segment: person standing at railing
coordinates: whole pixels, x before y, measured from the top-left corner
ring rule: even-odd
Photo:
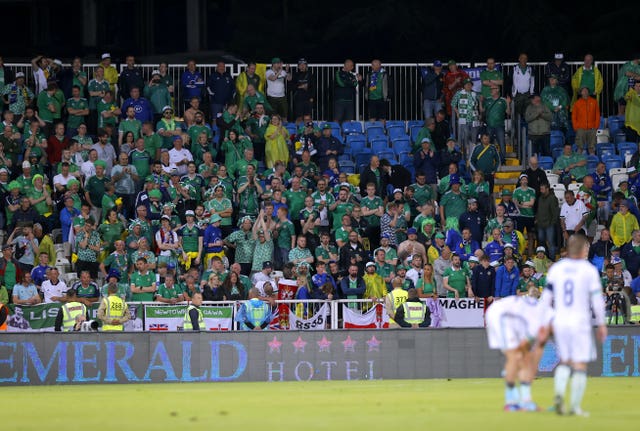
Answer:
[[[479,123],[479,109],[478,96],[473,90],[473,84],[472,79],[468,78],[463,81],[463,88],[454,95],[451,101],[451,107],[456,115],[458,123],[458,136],[458,142],[467,161],[472,153],[476,141],[477,130]]]
[[[545,78],[549,79],[552,75],[556,76],[558,81],[558,85],[566,91],[567,95],[571,94],[571,73],[569,65],[564,61],[564,55],[561,53],[555,53],[553,61],[548,62],[545,66],[544,70]]]
[[[574,103],[572,111],[572,124],[576,134],[575,142],[579,153],[582,153],[586,143],[589,154],[594,155],[596,147],[596,133],[600,123],[600,110],[597,101],[589,95],[589,90],[586,86],[581,88],[580,93],[580,98]]]
[[[264,330],[268,328],[268,326],[272,319],[271,305],[261,300],[259,296],[259,290],[256,288],[250,288],[248,296],[248,300],[242,303],[234,320],[240,324],[242,330]]]
[[[234,100],[235,96],[235,85],[234,80],[230,73],[226,69],[225,62],[219,61],[216,65],[215,69],[208,78],[206,88],[209,95],[210,109],[211,118],[216,119],[218,114],[222,113],[226,106]]]
[[[338,122],[351,121],[355,119],[355,108],[357,87],[362,81],[362,76],[353,72],[354,68],[354,62],[350,59],[346,59],[343,67],[335,73],[334,92],[334,110],[333,114],[334,122]]]
[[[25,84],[25,76],[23,72],[17,72],[15,76],[15,81],[10,84],[4,86],[2,93],[4,103],[8,106],[8,109],[16,115],[16,121],[24,114],[26,108],[34,99],[34,93]],[[5,80],[6,78],[8,75],[5,75]]]
[[[528,57],[526,53],[521,53],[518,60],[518,65],[515,66],[513,70],[512,83],[513,81],[511,93],[514,99],[515,110],[518,116],[523,116],[528,105],[530,96],[534,93],[535,87],[535,81],[532,69],[528,64]]]
[[[444,77],[443,93],[444,93],[446,105],[445,107],[448,116],[451,117],[452,113],[452,100],[454,95],[463,88],[463,82],[468,79],[470,79],[469,75],[461,69],[459,69],[455,60],[448,60],[448,71]]]
[[[524,117],[528,124],[528,136],[531,141],[531,152],[539,155],[551,154],[550,147],[550,143],[551,123],[553,116],[549,108],[542,103],[542,99],[538,95],[534,95],[531,101],[524,112]]]
[[[385,69],[382,67],[379,59],[374,59],[371,64],[371,70],[366,78],[367,86],[364,96],[368,102],[369,112],[369,121],[376,121],[380,120],[384,123],[388,116],[388,104],[390,97],[391,88],[389,86],[389,76]]]
[[[191,59],[187,61],[187,69],[182,73],[181,80],[181,101],[179,105],[183,107],[183,111],[187,109],[187,105],[192,98],[196,97],[201,101],[203,94],[203,90],[205,85],[202,73],[196,69],[196,64],[195,60]]]
[[[4,66],[4,62],[2,57],[0,55],[0,95],[3,94],[4,88],[15,80],[14,75],[12,70]],[[0,111],[4,111],[4,97],[0,101]]]
[[[593,64],[594,60],[592,54],[587,54],[584,58],[584,64],[576,71],[572,77],[571,83],[573,91],[572,104],[572,108],[578,99],[582,88],[587,87],[590,96],[595,96],[599,105],[600,98],[604,85],[603,79],[601,73],[597,67]]]
[[[103,69],[104,74],[104,78],[109,84],[109,90],[115,95],[116,85],[118,81],[119,75],[116,68],[111,64],[111,55],[108,53],[103,53],[101,57],[102,61],[101,60],[100,65]]]
[[[632,89],[631,89],[626,93],[625,98],[627,105],[625,120],[625,131],[627,135],[627,140],[638,143],[640,130],[640,81],[636,81]],[[631,166],[636,167],[636,164]],[[634,155],[637,160],[638,158]]]
[[[291,83],[293,95],[293,107],[296,124],[300,123],[305,115],[311,116],[315,97],[316,83],[314,74],[309,69],[306,59],[302,58],[298,60],[298,66],[296,72],[292,73]]]
[[[396,312],[408,299],[408,292],[403,289],[403,281],[398,277],[394,277],[391,284],[394,289],[385,296],[385,310],[389,317],[389,328],[395,328],[400,327],[394,319]]]
[[[129,308],[125,301],[118,295],[119,289],[117,283],[109,283],[108,288],[108,296],[103,299],[98,309],[97,314],[98,319],[102,321],[102,331],[117,331],[122,332],[124,329],[124,323],[128,321],[131,317]]]
[[[426,304],[421,301],[416,290],[412,288],[408,292],[408,297],[406,301],[396,309],[394,319],[398,326],[405,328],[425,328],[430,326],[431,322],[431,314],[429,309]]]
[[[281,58],[275,57],[271,60],[272,66],[266,73],[266,93],[268,101],[273,108],[274,114],[279,115],[286,124],[288,112],[288,103],[286,97],[286,81],[291,81],[291,75],[289,71],[289,65],[287,65],[285,71]]]
[[[625,108],[627,103],[625,97],[628,91],[634,87],[635,83],[640,81],[640,54],[636,54],[634,59],[625,63],[618,71],[618,77],[614,91],[614,99],[618,104],[618,115],[625,115]]]
[[[432,67],[419,67],[419,71],[421,79],[424,118],[435,118],[437,114],[443,107],[443,88],[444,74],[442,70],[442,62],[439,60],[435,60]]]
[[[264,81],[256,72],[257,66],[255,62],[248,62],[246,69],[239,74],[235,81],[238,107],[244,107],[244,98],[247,92],[248,87],[250,84],[253,88],[261,93],[264,93]]]
[[[552,113],[551,130],[560,130],[564,133],[568,128],[569,96],[565,89],[559,85],[559,79],[558,75],[553,74],[548,77],[549,85],[544,87],[541,93],[541,97],[543,102]],[[546,156],[550,156],[552,154],[543,154]]]
[[[135,66],[135,58],[132,54],[125,57],[126,68],[122,70],[118,79],[118,85],[120,92],[120,96],[123,101],[131,97],[130,93],[132,88],[137,88],[142,89],[145,84],[141,68]]]

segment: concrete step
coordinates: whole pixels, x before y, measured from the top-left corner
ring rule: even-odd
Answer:
[[[498,168],[498,172],[516,172],[521,173],[524,169],[522,165],[518,164],[519,165],[501,165],[499,169]]]
[[[496,177],[494,180],[494,186],[499,185],[503,186],[504,185],[511,185],[515,186],[517,184],[518,178],[500,178]]]

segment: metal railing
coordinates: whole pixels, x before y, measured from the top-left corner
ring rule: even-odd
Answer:
[[[422,100],[418,67],[433,65],[429,63],[395,63],[382,65],[391,77],[391,89],[392,97],[389,106],[389,119],[394,120],[422,119]],[[314,118],[321,120],[333,120],[333,86],[335,73],[344,65],[340,63],[328,63],[326,64],[308,64],[309,69],[315,74],[317,96],[314,102]],[[616,103],[612,97],[618,75],[618,70],[625,61],[602,61],[595,63],[603,75],[604,87],[600,101],[602,116],[617,115]],[[185,68],[185,64],[169,64],[168,73],[174,81],[174,94],[176,102],[181,98],[180,77]],[[539,93],[546,83],[544,72],[545,62],[530,62],[535,78],[535,91]],[[33,77],[30,63],[5,63],[12,71],[25,73],[27,85],[33,86]],[[367,117],[367,103],[364,97],[364,93],[359,86],[357,93],[356,118],[364,121]],[[505,79],[505,84],[509,84],[513,70],[517,63],[500,63]],[[245,64],[227,64],[226,69],[234,78],[247,68]],[[206,80],[215,69],[216,64],[201,64],[197,66]],[[137,67],[142,68],[145,79],[149,79],[153,70],[158,68],[158,64],[141,64]],[[356,63],[354,72],[365,76],[371,67],[369,63]],[[463,62],[458,64],[461,68],[482,67],[486,64],[482,62]],[[84,64],[82,68],[91,80],[96,64]],[[571,69],[572,74],[579,68],[582,62],[567,62]],[[504,94],[510,91],[510,87],[502,89]],[[118,66],[121,71],[125,65]],[[296,69],[296,65],[292,65],[292,70]]]

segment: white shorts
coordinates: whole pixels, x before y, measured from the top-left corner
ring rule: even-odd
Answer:
[[[553,334],[559,358],[563,362],[574,362],[587,363],[595,360],[597,356],[592,327],[575,327],[564,325],[559,325],[554,322],[553,327]]]
[[[503,352],[517,348],[521,342],[527,339],[526,323],[523,319],[513,316],[500,313],[490,313],[488,311],[486,317],[486,323],[488,339],[490,349],[497,349]]]

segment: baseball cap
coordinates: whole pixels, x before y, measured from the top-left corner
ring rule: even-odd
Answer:
[[[497,260],[490,262],[490,266],[491,266],[495,268],[499,266],[500,266],[500,262]]]
[[[161,74],[159,70],[156,69],[152,71],[151,75],[154,76],[156,75],[161,76]]]
[[[438,239],[445,239],[445,235],[443,233],[439,232],[435,234],[435,238]]]
[[[307,60],[305,58],[301,58],[299,59],[298,60],[298,65],[303,64],[307,64]]]
[[[179,135],[177,135],[173,137],[173,142],[178,141],[178,140],[182,141],[182,137]]]
[[[218,222],[219,222],[223,219],[222,218],[219,214],[215,214],[211,216],[210,221],[211,224]]]
[[[477,200],[474,198],[469,198],[467,201],[468,204],[472,204],[477,203]]]
[[[524,178],[527,178],[528,180],[528,175],[526,173],[522,173],[521,175],[520,173],[519,180],[520,180]]]
[[[514,226],[513,220],[510,219],[510,218],[506,218],[504,223],[503,226],[507,226],[512,227]]]
[[[23,169],[27,168],[31,168],[31,163],[28,161],[23,161],[22,166]]]
[[[456,184],[460,184],[460,179],[458,174],[451,174],[450,177],[450,182],[449,180],[450,185]]]
[[[105,161],[101,160],[97,160],[94,162],[94,166],[100,166],[104,168],[107,166]]]
[[[447,64],[450,65],[455,65],[457,64],[455,60],[451,59],[450,59]]]
[[[424,142],[431,143],[431,140],[428,138],[423,138],[421,141],[421,143],[426,143]]]
[[[22,72],[17,72],[15,75],[15,77],[16,79],[21,78],[25,78],[25,74]]]
[[[9,243],[5,243],[2,247],[2,250],[13,248],[13,245]]]
[[[535,264],[531,260],[527,260],[524,264],[524,266],[531,267],[531,268],[535,268]]]
[[[271,261],[264,261],[262,265],[262,269],[264,269],[273,268],[272,263]]]
[[[367,262],[365,266],[367,268],[373,266],[371,267],[375,267],[375,263],[370,261],[371,262]]]
[[[503,197],[504,196],[511,196],[512,194],[511,190],[504,188],[506,189],[503,189],[501,193]]]
[[[557,81],[558,77],[556,74],[550,74],[548,78],[551,79],[556,79]]]
[[[151,190],[148,194],[150,198],[154,198],[161,199],[162,197],[162,193],[157,189],[153,189],[155,190]]]
[[[382,234],[381,236],[381,239],[390,239],[390,235],[385,233],[386,234]]]
[[[166,220],[171,221],[171,217],[165,214],[166,215],[162,215],[161,218],[161,220]]]
[[[508,248],[514,249],[514,246],[510,243],[506,243],[503,248],[505,249]]]
[[[416,234],[417,234],[417,230],[414,228],[412,227],[407,230],[407,235]]]
[[[164,113],[166,111],[173,111],[173,108],[171,106],[167,105],[162,108],[162,113]]]
[[[282,60],[278,57],[274,57],[273,59],[272,57],[271,64],[282,63]]]
[[[185,216],[190,216],[195,217],[195,214],[193,210],[188,210],[185,212]]]
[[[153,176],[152,175],[148,175],[145,179],[145,182],[151,182],[151,183],[155,182],[155,180]]]
[[[109,53],[104,53],[101,55],[101,59],[111,58],[111,54]]]
[[[112,277],[114,277],[119,281],[121,277],[120,271],[119,270],[114,268],[115,269],[110,269],[107,276],[107,280]]]
[[[560,60],[564,59],[564,57],[563,53],[555,53],[554,55],[554,59],[556,60]]]
[[[58,59],[54,59],[53,62],[55,64],[61,67],[62,67],[62,61]]]
[[[331,124],[326,123],[323,125],[323,129],[332,129],[332,128]]]
[[[475,256],[470,256],[468,260],[469,263],[479,263],[479,259]]]
[[[611,262],[610,263],[614,265],[622,263],[622,261],[619,257],[615,256],[611,258]]]
[[[400,188],[396,188],[393,190],[393,194],[398,193],[403,193],[403,192]]]
[[[620,201],[619,205],[623,205],[624,206],[629,207],[629,203],[628,200],[625,199]]]
[[[168,270],[172,270],[176,268],[176,264],[174,262],[170,261],[167,264],[167,268]]]
[[[546,252],[546,250],[544,246],[538,246],[536,249],[536,253],[541,252]]]
[[[436,60],[433,62],[433,66],[436,67],[442,67],[442,62],[440,60]]]
[[[472,85],[473,81],[469,78],[466,78],[463,82],[463,86],[464,85],[471,83]]]

